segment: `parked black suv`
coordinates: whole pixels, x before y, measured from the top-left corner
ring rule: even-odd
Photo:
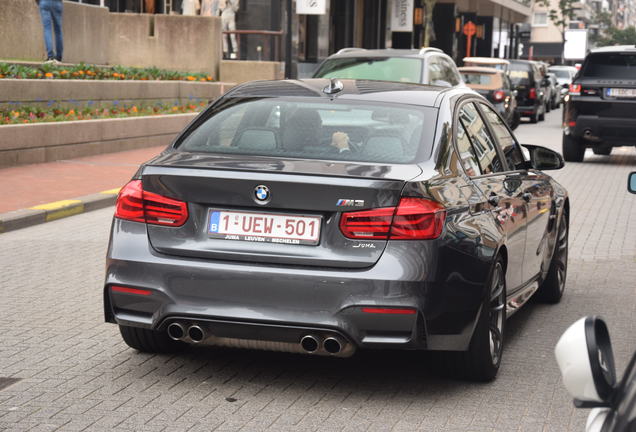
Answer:
[[[570,86],[570,96],[565,106],[563,144],[563,155],[566,161],[582,162],[584,158],[585,148],[591,147],[596,155],[609,155],[615,146],[636,146],[636,45],[607,47],[593,50],[587,56],[580,70]]]
[[[520,116],[530,117],[530,120],[533,124],[544,120],[546,111],[546,88],[548,84],[542,72],[540,67],[536,62],[524,60],[514,60],[510,59],[509,75],[513,85],[517,92],[517,110]]]

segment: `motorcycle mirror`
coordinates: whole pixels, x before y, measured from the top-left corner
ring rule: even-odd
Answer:
[[[594,316],[589,316],[580,319],[569,327],[561,336],[555,348],[555,356],[560,369],[565,387],[578,406],[592,407],[609,406],[611,398],[616,386],[616,376],[614,360],[608,328],[602,318]]]

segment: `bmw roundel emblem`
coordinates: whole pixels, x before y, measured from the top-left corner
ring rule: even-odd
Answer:
[[[257,185],[254,191],[255,197],[258,203],[263,204],[267,203],[269,201],[270,197],[270,192],[268,187],[264,185]]]

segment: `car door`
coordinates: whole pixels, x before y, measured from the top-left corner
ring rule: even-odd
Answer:
[[[522,280],[524,284],[536,278],[541,270],[542,264],[547,253],[548,237],[551,232],[550,222],[553,209],[552,200],[553,191],[550,181],[550,177],[539,171],[527,169],[528,165],[517,141],[494,110],[484,103],[480,103],[479,106],[489,124],[506,160],[509,171],[506,177],[520,183],[518,190],[522,201],[518,201],[524,208],[526,224],[526,238],[522,274]]]
[[[477,109],[476,102],[470,101],[459,106],[458,121],[458,126],[464,129],[476,156],[479,168],[479,174],[470,178],[481,191],[484,197],[485,207],[489,209],[492,215],[505,234],[508,260],[506,274],[506,282],[509,293],[514,291],[522,285],[522,267],[525,254],[526,220],[525,205],[521,197],[522,182],[518,175],[507,174],[507,167],[503,159],[492,134],[484,119]]]

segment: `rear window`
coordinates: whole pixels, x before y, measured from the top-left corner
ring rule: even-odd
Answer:
[[[431,150],[437,114],[436,108],[373,103],[352,103],[338,99],[317,101],[313,98],[290,98],[230,98],[203,114],[205,120],[177,144],[178,149],[183,151],[222,154],[238,154],[287,158],[339,160],[380,163],[407,163],[428,159]]]
[[[509,76],[511,80],[514,85],[518,85],[520,84],[527,85],[531,83],[531,67],[528,65],[511,63],[513,64],[510,65]]]
[[[331,78],[394,81],[401,82],[418,83],[422,83],[422,60],[413,58],[388,57],[390,58],[336,58],[327,60],[315,75],[316,78]]]
[[[557,76],[555,77],[569,79],[570,77],[570,72],[566,70],[558,69],[549,69],[549,72],[554,74]]]
[[[586,61],[582,72],[582,76],[591,77],[599,77],[615,79],[627,79],[636,80],[636,54],[632,53],[601,53],[597,54],[591,54]]]
[[[493,74],[484,73],[466,72],[462,72],[462,76],[465,84],[472,88],[479,89],[494,89],[502,87],[502,81],[499,75]]]

